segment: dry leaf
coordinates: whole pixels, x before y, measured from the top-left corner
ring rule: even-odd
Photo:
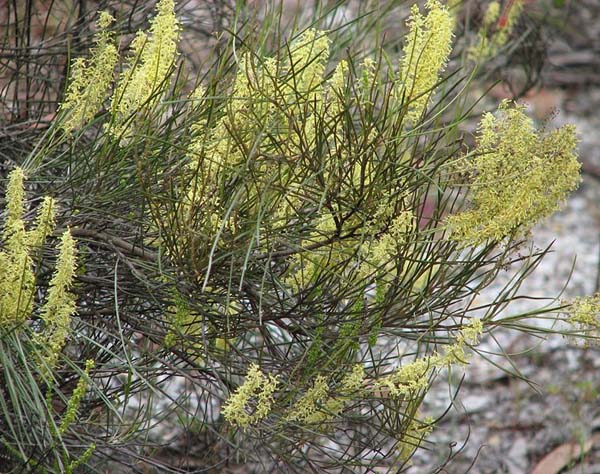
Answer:
[[[560,445],[548,454],[536,465],[530,474],[557,474],[571,463],[577,460],[588,452],[594,444],[600,444],[600,434],[596,434],[591,438],[585,441],[585,443],[571,442]]]

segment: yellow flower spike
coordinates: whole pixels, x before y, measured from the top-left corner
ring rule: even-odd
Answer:
[[[347,60],[341,60],[336,67],[333,74],[327,83],[328,96],[331,101],[335,101],[337,96],[345,90],[346,86],[347,77],[349,72],[349,66]]]
[[[59,255],[55,272],[51,280],[46,302],[41,311],[41,317],[44,324],[44,331],[40,334],[39,341],[47,350],[47,356],[46,361],[49,367],[53,367],[70,333],[71,317],[76,311],[75,297],[69,290],[72,285],[76,267],[75,252],[75,243],[68,229],[62,235],[59,247]]]
[[[344,109],[343,96],[344,98],[344,92],[347,86],[347,79],[349,71],[349,67],[347,61],[343,60],[338,63],[333,74],[326,84],[325,90],[326,113],[331,119],[335,119]],[[340,132],[336,130],[336,131],[341,139]]]
[[[6,198],[7,215],[4,227],[3,236],[4,240],[10,240],[12,235],[16,233],[24,232],[24,224],[22,218],[24,213],[25,203],[25,196],[23,184],[24,178],[24,171],[20,168],[15,168],[9,175],[9,182],[7,187]]]
[[[198,161],[201,157],[202,152],[206,145],[206,134],[207,124],[206,119],[200,119],[200,120],[192,124],[191,129],[197,135],[190,143],[187,150],[190,161],[188,168],[192,171],[196,170],[198,165]],[[189,96],[190,101],[189,106],[189,110],[196,110],[199,106],[204,97],[205,89],[202,85],[198,85]]]
[[[271,411],[273,401],[273,395],[279,384],[277,376],[267,376],[263,374],[258,365],[252,364],[248,370],[245,381],[227,400],[222,409],[222,413],[224,417],[230,424],[239,426],[244,429],[251,425],[256,423],[268,416]],[[251,407],[251,402],[255,402],[254,407]]]
[[[430,376],[434,370],[458,364],[463,366],[468,360],[468,354],[466,350],[466,343],[476,345],[483,330],[483,323],[478,319],[474,319],[460,331],[455,343],[445,347],[442,355],[436,353],[420,358],[401,366],[394,372],[375,381],[371,390],[376,396],[389,397],[407,396],[428,387]]]
[[[160,0],[156,6],[157,14],[151,21],[149,35],[139,32],[131,45],[132,53],[129,69],[122,74],[111,100],[111,108],[115,118],[115,123],[110,130],[114,135],[119,136],[124,132],[124,122],[143,105],[153,106],[160,97],[154,96],[159,87],[163,87],[168,79],[168,74],[177,56],[177,50],[180,26],[174,12],[175,4],[174,0]]]
[[[428,387],[429,377],[435,369],[447,367],[451,365],[463,365],[467,363],[469,356],[466,344],[477,345],[480,337],[483,332],[483,322],[479,319],[472,319],[468,324],[461,328],[454,344],[444,346],[443,355],[436,353],[420,358],[401,366],[392,374],[382,377],[375,381],[372,391],[377,395],[396,397],[404,395],[409,395]]]
[[[301,154],[302,149],[300,145],[301,137],[303,142],[313,145],[315,138],[315,121],[313,116],[314,112],[319,111],[323,104],[323,82],[326,65],[329,58],[329,40],[325,32],[312,29],[308,29],[299,38],[290,45],[290,56],[288,65],[290,81],[280,85],[284,100],[288,103],[287,112],[288,116],[294,117],[298,120],[297,126],[301,127],[302,131],[290,129],[288,133],[289,152],[292,156]]]
[[[463,326],[460,330],[454,344],[445,346],[443,356],[439,356],[436,362],[436,366],[441,367],[453,365],[466,365],[471,355],[468,351],[467,345],[474,346],[478,344],[484,328],[481,320],[477,318],[473,318],[469,323]]]
[[[251,84],[253,81],[252,76],[254,73],[254,66],[250,55],[247,53],[240,58],[231,96],[228,105],[233,118],[235,120],[235,114],[236,114],[242,111],[246,103],[252,96],[252,89]]]
[[[490,113],[484,115],[480,124],[476,148],[469,159],[463,158],[460,162],[461,171],[471,175],[471,209],[449,217],[447,222],[451,230],[451,238],[463,246],[478,245],[491,240],[498,242],[512,235],[520,236],[529,231],[537,222],[558,210],[570,192],[576,189],[580,181],[580,166],[575,152],[577,141],[574,126],[565,126],[544,135],[537,132],[521,106],[503,102],[497,119]]]
[[[481,63],[498,54],[499,50],[507,43],[518,20],[524,8],[524,0],[515,0],[506,11],[500,12],[500,4],[496,1],[491,2],[488,7],[484,16],[482,27],[478,34],[478,44],[468,49],[468,56],[470,60]],[[488,33],[493,30],[491,35]]]
[[[377,238],[368,244],[363,244],[360,252],[362,261],[358,272],[364,279],[380,268],[387,276],[395,274],[395,257],[397,254],[397,247],[406,243],[408,236],[413,230],[415,226],[415,219],[414,214],[410,211],[403,211],[393,218],[388,229]],[[377,211],[373,222],[380,222],[384,219],[388,219],[390,211],[389,206],[381,206]],[[369,233],[376,233],[378,228],[369,229]]]
[[[71,474],[75,472],[78,467],[85,464],[93,454],[97,447],[95,443],[91,443],[88,447],[82,454],[81,456],[76,459],[72,460],[68,466],[67,465],[67,470],[65,474]]]
[[[370,98],[371,92],[377,88],[377,64],[371,57],[366,57],[361,64],[361,68],[362,72],[359,85],[360,89],[360,99],[363,104],[366,105],[370,103]]]
[[[351,394],[361,389],[363,385],[365,378],[365,372],[364,368],[362,364],[356,364],[353,368],[351,372],[344,377],[341,382],[339,390],[343,394]]]
[[[329,45],[330,41],[325,32],[312,29],[308,29],[290,46],[291,54],[291,67],[295,73],[297,91],[304,94],[311,93],[307,98],[310,102],[312,98],[318,98],[319,87],[322,83],[326,65],[329,58]]]
[[[492,1],[488,6],[484,15],[483,24],[485,28],[489,28],[497,21],[500,14],[500,4],[496,1]]]
[[[388,395],[392,397],[397,397],[403,395],[409,395],[419,390],[427,388],[431,371],[435,368],[437,360],[437,356],[427,356],[427,357],[415,360],[407,364],[401,366],[392,374],[382,377],[375,381],[373,388],[373,392],[378,395],[383,396]]]
[[[323,429],[327,431],[328,427],[322,424],[332,420],[340,414],[348,402],[352,400],[362,388],[365,380],[365,372],[362,364],[357,364],[353,367],[352,371],[343,377],[338,386],[335,395],[329,395],[330,389],[324,376],[317,376],[314,381],[312,387],[306,391],[298,401],[292,406],[287,414],[284,418],[286,422],[297,422],[310,425],[320,425],[311,427],[314,429]]]
[[[32,248],[38,248],[42,246],[46,239],[52,232],[55,226],[55,201],[50,197],[46,196],[38,212],[35,224],[33,230],[29,231],[27,237],[27,241]]]
[[[84,371],[71,395],[67,404],[67,407],[59,428],[59,433],[64,434],[72,423],[75,421],[79,408],[88,388],[90,380],[89,379],[89,375],[95,364],[94,360],[88,359],[86,362]]]
[[[33,307],[33,301],[35,278],[32,267],[33,263],[29,253],[30,249],[23,219],[25,204],[25,197],[23,185],[24,175],[22,169],[17,168],[10,173],[6,196],[7,210],[3,233],[3,239],[5,243],[5,250],[0,253],[0,324],[20,324],[29,316]]]
[[[207,123],[203,118],[192,127],[198,134],[188,147],[188,154],[191,159],[189,168],[192,173],[198,170],[198,178],[188,191],[188,198],[189,204],[203,205],[202,200],[217,186],[218,178],[225,169],[238,164],[242,159],[239,147],[240,140],[250,147],[250,142],[255,139],[257,131],[256,105],[267,101],[259,96],[264,93],[261,88],[262,81],[257,75],[256,67],[252,62],[252,58],[246,54],[240,59],[233,87],[225,109],[226,114],[219,120],[213,129],[206,131]],[[219,207],[212,197],[210,207],[214,209]],[[203,88],[199,88],[195,95],[204,94]],[[236,130],[236,135],[232,137],[232,130]],[[270,63],[272,67],[277,67],[275,63]],[[220,223],[220,215],[215,219]]]
[[[508,10],[504,11],[498,21],[498,31],[494,41],[498,46],[502,46],[507,43],[508,39],[524,9],[524,0],[514,0],[513,2],[508,4]]]
[[[325,85],[324,90],[324,114],[328,121],[329,128],[328,132],[332,137],[333,141],[333,145],[329,151],[330,156],[326,161],[327,164],[324,173],[327,180],[336,180],[340,169],[344,169],[347,158],[347,153],[341,145],[344,143],[343,119],[339,116],[345,109],[345,94],[349,69],[347,61],[342,60],[337,65],[332,76]],[[355,177],[350,181],[356,181],[360,176],[360,170],[358,169],[352,173]],[[353,166],[357,168],[360,166],[356,164]]]
[[[410,459],[415,450],[420,447],[422,442],[432,431],[434,426],[434,422],[433,418],[429,417],[422,421],[413,418],[405,432],[403,438],[399,440],[396,446],[400,460],[404,463]]]
[[[118,59],[118,51],[113,38],[108,29],[115,19],[106,12],[101,12],[97,25],[99,31],[95,38],[95,46],[91,51],[91,57],[87,60],[78,57],[72,62],[70,80],[64,100],[59,106],[59,110],[66,114],[66,119],[59,124],[65,132],[69,133],[83,126],[90,121],[101,108],[113,79],[114,69]]]
[[[448,367],[454,365],[466,365],[468,362],[471,354],[466,351],[464,341],[459,340],[453,344],[448,345],[444,347],[443,351],[443,355],[436,359],[436,367],[441,368]]]
[[[578,326],[582,330],[587,331],[592,330],[597,332],[600,328],[600,293],[599,293],[592,296],[579,298],[572,301],[568,310],[568,321],[570,324]]]
[[[274,58],[261,58],[247,53],[241,56],[234,82],[222,117],[209,130],[204,119],[193,130],[199,133],[189,146],[191,184],[186,193],[185,202],[190,209],[203,209],[207,227],[214,228],[213,221],[220,223],[220,203],[214,198],[221,179],[245,159],[248,150],[255,150],[260,155],[262,146],[271,147],[274,141],[265,131],[271,122],[279,124],[275,134],[287,145],[286,156],[298,156],[301,152],[301,136],[305,144],[315,139],[313,112],[325,101],[338,101],[339,95],[328,89],[332,94],[324,94],[322,83],[329,52],[329,41],[323,33],[315,30],[307,30],[290,46],[288,58],[281,60]],[[276,213],[276,219],[287,220],[302,203],[294,196],[289,196]],[[348,67],[346,63],[342,63],[333,82],[334,87],[345,86],[345,77]],[[267,174],[266,164],[260,163],[257,169],[258,175]],[[291,190],[294,183],[287,183]],[[338,110],[343,110],[340,104]]]
[[[318,417],[315,418],[315,414],[320,411],[319,405],[327,399],[329,387],[324,376],[319,375],[315,379],[312,387],[294,404],[285,417],[286,421],[308,423],[319,421],[323,421]]]
[[[451,50],[454,20],[447,7],[442,4],[437,0],[428,0],[426,4],[428,11],[426,17],[421,14],[417,5],[412,6],[410,18],[408,22],[409,31],[406,36],[406,43],[404,49],[404,55],[401,62],[401,88],[394,93],[399,99],[403,94],[410,101],[406,118],[410,124],[416,124],[427,108],[432,91],[438,82],[440,73],[445,70]]]
[[[461,329],[459,336],[459,341],[461,341],[471,345],[477,345],[481,336],[483,333],[483,323],[479,318],[474,318],[466,325]]]
[[[54,202],[52,198],[46,197],[40,207],[33,230],[26,232],[22,217],[24,208],[23,171],[17,168],[10,175],[7,190],[7,215],[3,234],[6,249],[0,252],[0,324],[20,324],[32,315],[35,286],[35,275],[33,271],[33,263],[30,253],[40,247],[54,227]],[[75,309],[74,297],[69,292],[75,270],[75,244],[68,229],[63,235],[59,247],[59,256],[55,272],[50,282],[46,303],[41,310],[41,318],[44,323],[43,333],[36,334],[36,339],[45,349],[45,363],[41,367],[51,367],[56,360],[69,332],[70,318]]]

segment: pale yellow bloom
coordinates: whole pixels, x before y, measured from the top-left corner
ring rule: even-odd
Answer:
[[[444,347],[442,354],[436,353],[419,358],[401,366],[394,372],[375,381],[373,388],[374,393],[394,397],[411,395],[421,390],[427,389],[430,377],[435,369],[455,365],[462,365],[466,363],[469,357],[467,344],[474,346],[479,343],[479,339],[483,331],[483,324],[481,320],[475,318],[461,328],[454,343]]]
[[[327,99],[327,106],[326,113],[333,119],[344,110],[343,96],[347,86],[347,78],[349,71],[349,67],[346,60],[342,60],[337,65],[332,76],[326,85],[325,92]]]
[[[502,46],[506,44],[516,24],[524,9],[524,0],[515,0],[512,4],[510,9],[507,14],[506,19],[504,24],[498,26],[498,30],[491,43],[498,45],[498,47]]]
[[[318,243],[327,241],[337,229],[334,217],[330,212],[324,211],[320,218],[316,219],[316,228],[309,238],[301,242],[303,248],[290,259],[290,270],[286,278],[286,282],[292,289],[298,289],[307,286],[325,267],[335,265],[343,255],[344,250],[342,243],[338,242],[327,245],[325,244],[309,251],[308,247]]]
[[[488,6],[485,13],[483,21],[483,25],[487,28],[491,27],[498,19],[500,12],[500,4],[496,1],[492,1]]]
[[[3,238],[8,241],[17,234],[24,232],[24,224],[22,218],[24,211],[25,201],[24,187],[23,189],[24,174],[22,168],[16,168],[9,174],[9,181],[6,194],[7,211],[7,215],[4,227]]]
[[[90,121],[101,108],[106,98],[108,90],[113,80],[114,68],[118,59],[118,51],[112,35],[108,30],[114,19],[108,12],[101,12],[97,25],[99,31],[95,38],[95,46],[91,51],[90,59],[77,58],[71,63],[70,80],[64,100],[59,106],[59,110],[65,113],[65,118],[60,124],[61,128],[68,133],[83,126]]]
[[[343,378],[340,385],[339,390],[342,394],[351,394],[361,389],[363,385],[365,378],[365,372],[363,364],[357,364],[353,367],[352,371]]]
[[[71,395],[67,403],[67,407],[59,428],[59,433],[64,434],[72,423],[76,420],[77,414],[84,397],[87,391],[90,381],[89,375],[95,364],[94,360],[88,359],[86,362],[84,370],[82,375],[79,379],[76,386]]]
[[[24,174],[21,168],[17,168],[10,173],[6,196],[7,210],[2,236],[6,247],[0,254],[0,324],[18,324],[23,322],[30,316],[33,306],[33,301],[35,278],[33,271],[33,263],[29,253],[30,249],[23,219],[25,200],[23,184]]]
[[[458,340],[459,342],[474,345],[478,344],[480,338],[483,333],[483,323],[479,318],[474,318],[469,321],[469,323],[462,328],[459,335]]]
[[[41,246],[54,229],[55,225],[55,203],[53,198],[45,196],[42,205],[39,209],[34,227],[27,235],[27,241],[32,248],[37,248]]]
[[[233,87],[223,111],[223,115],[212,128],[208,127],[206,120],[202,119],[192,127],[196,135],[188,147],[189,164],[187,169],[193,178],[184,201],[186,213],[194,209],[203,209],[207,229],[216,229],[220,225],[221,215],[219,215],[220,205],[217,191],[223,178],[236,167],[243,159],[248,150],[260,147],[266,140],[256,143],[257,139],[263,134],[270,120],[274,120],[271,102],[275,93],[275,86],[277,82],[278,64],[275,59],[269,58],[264,61],[261,69],[252,61],[252,57],[246,53],[240,60]]]
[[[295,118],[295,125],[302,130],[289,129],[287,138],[291,155],[299,155],[303,149],[301,141],[312,147],[316,138],[315,121],[316,115],[321,114],[323,103],[323,83],[325,70],[329,57],[329,40],[325,32],[312,29],[308,29],[297,40],[290,45],[290,50],[288,82],[281,84],[283,98],[288,104],[286,114]]]
[[[575,152],[577,140],[574,127],[565,126],[544,135],[537,132],[522,107],[505,102],[501,105],[498,119],[488,112],[482,119],[475,151],[460,161],[460,170],[471,175],[471,210],[449,217],[447,221],[452,232],[451,238],[464,246],[482,244],[488,241],[500,241],[506,237],[523,234],[539,221],[558,210],[569,193],[576,189],[580,181],[580,166]]]
[[[439,80],[440,73],[445,70],[451,50],[454,20],[447,7],[442,4],[437,0],[428,0],[426,4],[428,11],[426,17],[421,14],[417,5],[413,5],[408,23],[409,30],[405,40],[404,54],[401,63],[401,84],[395,92],[396,97],[400,98],[404,95],[409,104],[406,118],[410,124],[416,124],[426,109],[434,89]]]
[[[312,29],[308,29],[290,46],[290,67],[296,79],[295,92],[309,95],[305,99],[310,102],[313,98],[320,99],[321,86],[325,70],[329,56],[329,45],[330,41],[325,32]]]
[[[389,375],[382,377],[375,381],[373,389],[375,394],[384,395],[388,395],[392,397],[398,397],[402,395],[410,395],[427,388],[429,383],[429,377],[433,369],[435,368],[436,356],[428,356],[424,358],[417,359],[407,364],[400,366],[396,371]]]
[[[63,233],[59,247],[59,254],[55,272],[50,282],[47,299],[41,311],[41,317],[44,324],[44,330],[39,335],[39,343],[47,349],[47,362],[49,367],[53,367],[70,333],[71,316],[76,312],[75,296],[69,291],[72,285],[76,267],[75,250],[75,243],[68,229]]]
[[[71,460],[67,468],[66,474],[71,474],[77,471],[78,467],[85,464],[89,459],[95,451],[97,447],[95,443],[91,443],[86,449],[78,458]]]
[[[7,190],[7,214],[3,232],[4,250],[0,251],[0,324],[20,324],[32,315],[35,287],[35,277],[31,253],[41,246],[54,227],[54,201],[50,198],[45,198],[40,208],[33,230],[26,232],[23,220],[24,206],[23,171],[17,167],[10,175]],[[74,297],[67,291],[72,283],[75,267],[74,242],[68,230],[63,235],[59,248],[59,256],[55,273],[51,280],[46,302],[41,311],[44,328],[43,332],[37,335],[48,351],[48,363],[53,364],[64,344],[70,323],[70,317],[75,307]]]
[[[222,409],[222,414],[229,423],[245,428],[260,421],[269,415],[273,402],[273,395],[278,386],[278,377],[270,375],[265,376],[257,365],[253,363],[248,370],[245,381],[227,400]],[[255,402],[253,408],[251,402]]]
[[[320,416],[315,417],[315,415],[321,411],[321,404],[328,398],[329,387],[324,376],[318,375],[315,380],[312,387],[293,405],[286,416],[286,421],[295,421],[303,423],[308,423],[322,421]]]
[[[118,84],[111,100],[111,108],[115,118],[111,130],[113,134],[120,136],[125,130],[125,122],[137,111],[144,106],[152,107],[160,98],[159,91],[163,90],[168,84],[170,70],[177,56],[177,50],[180,26],[174,12],[175,4],[174,0],[160,0],[157,5],[157,14],[151,21],[149,35],[139,31],[131,46],[132,52],[128,69],[121,74]]]
[[[332,420],[339,415],[347,403],[360,396],[359,392],[363,387],[365,379],[365,372],[362,364],[356,364],[350,372],[342,378],[337,388],[335,395],[330,395],[330,388],[325,377],[320,375],[316,377],[311,388],[307,390],[303,396],[292,406],[285,417],[285,421],[296,422],[312,425],[319,425],[326,430],[328,428],[322,424]]]
[[[400,439],[396,445],[400,461],[405,462],[410,459],[415,450],[419,448],[424,440],[431,432],[434,426],[434,420],[429,417],[422,421],[415,418],[411,419],[402,439]]]
[[[477,345],[483,332],[483,322],[477,318],[473,318],[470,322],[461,328],[455,342],[453,344],[445,346],[443,350],[443,355],[438,355],[435,361],[436,366],[441,367],[455,365],[466,365],[471,354],[468,350],[468,345],[473,346]]]
[[[488,7],[484,16],[482,27],[478,34],[478,44],[468,50],[468,57],[474,61],[483,62],[498,54],[501,48],[507,43],[520,16],[524,7],[524,0],[515,0],[512,4],[504,20],[503,24],[499,24],[500,12],[500,4],[496,1],[491,2]]]
[[[579,298],[572,301],[568,310],[568,322],[577,326],[585,331],[591,330],[596,331],[600,330],[600,293],[599,293],[592,296]]]
[[[410,211],[402,211],[392,219],[390,224],[386,231],[381,233],[378,237],[373,237],[371,241],[362,244],[360,254],[362,262],[358,272],[362,279],[372,275],[375,271],[385,274],[387,279],[393,278],[396,273],[395,262],[398,251],[398,247],[405,244],[410,234],[414,230],[416,222],[414,214]],[[382,206],[377,212],[373,221],[378,225],[384,219],[389,219],[391,210],[386,202],[386,206]],[[376,225],[374,229],[367,229],[374,234],[378,231]]]
[[[359,88],[360,100],[363,105],[372,104],[370,97],[373,90],[375,92],[378,86],[377,69],[377,63],[370,57],[366,57],[361,64],[361,72],[362,72],[359,83]]]

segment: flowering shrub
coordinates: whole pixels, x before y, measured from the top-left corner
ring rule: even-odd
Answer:
[[[89,249],[80,280],[81,316],[73,342],[67,339],[68,317],[74,310],[74,298],[59,297],[56,287],[67,288],[75,267],[68,240],[62,243],[60,264],[69,270],[58,271],[48,290],[48,307],[62,307],[58,321],[42,310],[41,319],[52,335],[50,373],[55,374],[78,353],[96,362],[84,366],[52,434],[53,439],[94,434],[74,463],[67,448],[48,469],[105,466],[109,460],[184,471],[181,461],[156,452],[157,426],[173,420],[203,442],[204,467],[237,461],[265,469],[366,472],[376,466],[402,470],[436,424],[420,413],[432,380],[451,371],[466,370],[481,338],[503,326],[502,310],[521,281],[515,279],[492,304],[474,305],[475,297],[511,262],[526,275],[539,260],[514,257],[523,235],[537,222],[556,210],[580,180],[573,127],[544,134],[537,131],[519,105],[508,103],[482,117],[476,147],[469,149],[457,138],[462,117],[456,103],[467,99],[444,73],[451,55],[455,17],[441,0],[428,0],[424,10],[412,7],[399,66],[386,56],[333,55],[331,34],[315,27],[299,32],[273,50],[249,34],[244,45],[234,42],[190,93],[176,63],[180,27],[172,0],[160,0],[148,32],[136,35],[124,69],[113,82],[116,53],[109,14],[100,14],[96,43],[87,60],[76,59],[53,131],[26,161],[33,171],[54,178],[69,204],[72,231]],[[84,432],[79,407],[85,397],[99,410],[90,416],[95,427]],[[507,323],[512,329],[533,330],[524,320],[532,315],[515,315]],[[15,198],[9,198],[8,227],[12,221]],[[31,291],[31,278],[20,287]]]

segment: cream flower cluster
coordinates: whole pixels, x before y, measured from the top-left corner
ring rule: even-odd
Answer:
[[[80,128],[90,121],[101,108],[106,98],[114,77],[114,69],[118,59],[118,50],[109,28],[114,21],[113,17],[106,12],[102,12],[97,23],[98,32],[95,39],[95,46],[91,51],[90,59],[77,58],[72,62],[70,70],[70,80],[65,97],[60,106],[59,110],[66,114],[66,118],[61,123],[61,128],[68,133]]]
[[[2,236],[4,248],[0,253],[0,317],[0,325],[4,327],[20,326],[32,316],[36,286],[33,257],[54,229],[55,204],[52,198],[46,197],[40,207],[33,229],[26,232],[23,216],[25,211],[24,172],[18,167],[10,173],[6,196],[7,210]],[[74,296],[69,291],[72,285],[76,266],[75,253],[75,243],[68,229],[62,235],[58,249],[58,259],[55,271],[51,279],[45,302],[40,311],[43,327],[42,331],[36,334],[36,339],[44,349],[44,363],[46,367],[53,367],[70,333],[70,319],[76,309]]]
[[[476,149],[459,161],[458,169],[469,176],[471,210],[448,217],[447,221],[452,233],[452,238],[465,246],[482,244],[489,241],[500,241],[506,237],[525,233],[539,221],[559,209],[568,194],[576,188],[581,180],[580,167],[576,154],[577,137],[574,127],[568,125],[545,134],[538,132],[534,127],[532,120],[527,117],[522,106],[505,101],[500,107],[498,117],[488,113],[484,115],[480,123]]]
[[[399,99],[403,97],[408,104],[407,121],[413,125],[417,124],[427,107],[436,85],[439,81],[441,73],[445,70],[451,50],[454,20],[447,7],[438,0],[428,0],[426,4],[428,11],[427,15],[421,15],[418,5],[413,5],[408,23],[409,30],[406,36],[404,51],[404,55],[401,62],[400,86],[395,93]]]
[[[294,422],[304,424],[318,424],[332,420],[343,410],[347,402],[369,394],[382,398],[397,398],[403,396],[415,396],[421,391],[427,388],[434,370],[455,365],[463,365],[467,363],[468,357],[467,351],[469,347],[477,345],[484,330],[482,320],[472,319],[460,329],[454,343],[445,347],[442,353],[436,353],[401,366],[392,373],[367,383],[365,370],[362,364],[357,364],[337,385],[334,392],[323,375],[317,375],[311,387],[292,405],[283,418],[287,422]],[[274,394],[278,387],[278,376],[265,376],[256,364],[249,367],[245,382],[227,399],[222,412],[227,421],[243,428],[256,424],[270,414],[274,401]]]

